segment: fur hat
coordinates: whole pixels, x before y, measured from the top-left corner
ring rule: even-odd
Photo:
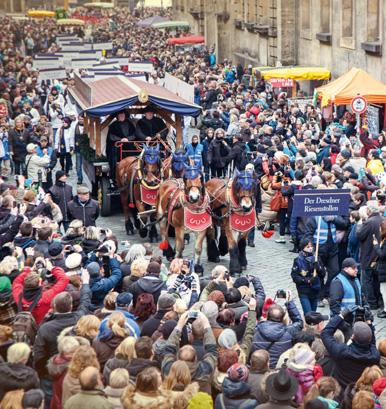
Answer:
[[[66,269],[71,270],[73,270],[78,268],[81,266],[82,258],[81,254],[76,252],[68,255],[65,261],[65,265]]]

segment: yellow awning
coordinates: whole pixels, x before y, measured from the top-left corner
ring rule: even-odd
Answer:
[[[329,70],[325,68],[321,67],[280,67],[276,68],[270,67],[257,67],[252,70],[256,71],[260,71],[263,79],[268,80],[273,78],[282,79],[305,80],[305,81],[318,80],[329,80],[331,74]]]
[[[56,14],[54,11],[44,10],[29,10],[27,11],[27,15],[28,17],[37,18],[52,18],[56,16]]]

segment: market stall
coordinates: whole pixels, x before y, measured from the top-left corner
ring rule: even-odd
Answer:
[[[61,19],[57,21],[57,25],[62,26],[84,26],[85,24],[85,22],[83,20],[79,19]]]
[[[159,29],[175,29],[182,28],[186,29],[190,27],[190,26],[189,22],[185,21],[167,21],[163,22],[155,23],[151,26],[154,28]]]
[[[186,36],[171,38],[168,39],[168,44],[171,45],[182,45],[197,44],[201,44],[205,43],[205,36],[192,35],[190,36]]]

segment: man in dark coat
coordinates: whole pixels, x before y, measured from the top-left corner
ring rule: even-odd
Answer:
[[[160,118],[154,116],[155,110],[149,106],[144,109],[144,117],[137,122],[136,131],[136,135],[139,140],[145,141],[147,137],[153,138],[159,133],[164,141],[168,133],[168,130],[164,121]]]
[[[84,227],[92,226],[96,226],[96,220],[99,216],[99,205],[97,201],[90,198],[90,193],[89,189],[85,186],[79,186],[77,189],[77,194],[74,198],[68,205],[67,210],[68,216],[68,220],[71,221],[75,219],[82,220]]]
[[[366,367],[379,364],[380,356],[376,346],[374,331],[374,327],[364,322],[355,322],[353,329],[352,343],[348,345],[344,343],[338,343],[334,337],[336,330],[340,327],[344,320],[351,311],[347,308],[339,315],[332,317],[324,329],[321,334],[321,338],[328,352],[335,364],[334,371],[332,375],[341,385],[343,390],[349,384],[357,381]]]
[[[229,163],[233,161],[234,163],[234,167],[232,168],[236,168],[240,171],[244,170],[246,164],[245,161],[245,157],[244,153],[246,149],[246,145],[243,141],[243,137],[240,135],[235,135],[233,138],[233,145],[230,152],[226,158],[228,162]]]
[[[207,159],[209,164],[211,168],[211,173],[212,177],[218,177],[220,178],[225,176],[225,169],[227,162],[227,158],[231,150],[227,143],[225,142],[224,137],[225,135],[223,129],[217,129],[215,132],[215,136],[209,146],[208,150]]]
[[[174,296],[168,293],[165,293],[160,296],[158,300],[156,313],[149,318],[143,323],[141,331],[141,336],[147,336],[151,337],[153,333],[157,330],[160,325],[161,321],[163,317],[168,311],[172,311],[176,300]]]
[[[383,218],[380,214],[380,210],[378,204],[372,201],[367,203],[368,216],[367,220],[360,220],[356,230],[356,236],[360,243],[360,258],[362,270],[361,277],[361,282],[364,293],[371,309],[377,309],[379,305],[378,301],[380,294],[379,284],[375,270],[375,261],[377,257],[373,241],[374,236],[379,243],[381,241],[380,232],[380,228]]]
[[[135,140],[135,128],[132,122],[126,117],[126,113],[122,111],[117,114],[117,120],[112,123],[109,127],[108,133],[106,141],[106,155],[109,160],[110,169],[114,170],[117,163],[118,157],[118,151],[114,144],[117,142],[128,142],[131,140]],[[133,149],[127,147],[126,145],[124,149]]]
[[[62,220],[64,231],[68,229],[69,222],[67,207],[68,209],[68,203],[73,200],[72,186],[66,184],[67,177],[64,171],[60,170],[56,172],[55,179],[55,185],[50,188],[49,192],[53,200],[59,207],[62,213],[63,221]]]

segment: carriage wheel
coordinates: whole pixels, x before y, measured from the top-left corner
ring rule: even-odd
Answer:
[[[109,194],[110,183],[109,182],[108,178],[104,177],[102,177],[100,181],[100,184],[98,188],[98,200],[101,211],[101,215],[104,217],[109,216],[111,213],[111,198]]]

